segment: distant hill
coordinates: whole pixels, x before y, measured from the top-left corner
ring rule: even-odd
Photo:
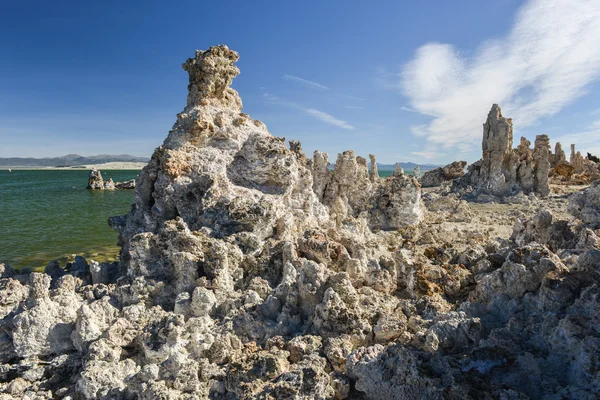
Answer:
[[[0,166],[31,167],[44,167],[67,166],[76,166],[90,164],[101,164],[111,162],[149,162],[149,157],[139,157],[125,154],[115,155],[106,155],[106,154],[91,156],[83,156],[76,154],[69,154],[64,156],[47,158],[20,158],[16,157],[12,158],[0,158]]]

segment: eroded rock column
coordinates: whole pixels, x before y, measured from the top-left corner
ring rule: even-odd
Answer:
[[[534,191],[543,197],[547,197],[550,192],[548,175],[550,167],[549,157],[550,153],[550,147],[548,135],[537,135],[535,140],[533,156],[534,160]]]
[[[498,195],[503,195],[507,190],[506,166],[512,152],[513,134],[512,119],[503,117],[499,106],[494,104],[488,115],[486,122],[484,123],[482,147],[483,155],[480,176],[482,180],[493,194]]]

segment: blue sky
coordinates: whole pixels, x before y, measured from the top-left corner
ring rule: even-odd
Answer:
[[[513,118],[516,145],[521,134],[532,140],[542,132],[562,141],[565,150],[572,141],[583,151],[600,152],[600,0],[501,0],[427,1],[291,1],[225,2],[177,1],[57,1],[4,2],[0,16],[0,156],[55,156],[65,154],[127,153],[148,156],[161,143],[185,104],[187,77],[180,65],[197,50],[222,43],[239,52],[241,75],[232,83],[243,99],[245,112],[266,123],[272,134],[302,141],[307,155],[317,149],[328,152],[332,161],[342,150],[353,149],[360,155],[376,154],[381,163],[404,161],[444,163],[460,158],[472,162],[480,157],[482,124],[492,103],[500,103],[505,116]]]

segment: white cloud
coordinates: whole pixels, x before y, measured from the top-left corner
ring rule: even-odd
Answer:
[[[529,0],[519,11],[511,30],[501,39],[482,43],[472,56],[466,56],[450,44],[430,43],[419,48],[411,61],[404,65],[400,79],[401,89],[410,101],[410,110],[434,116],[430,123],[413,128],[413,132],[426,137],[430,143],[445,147],[461,145],[464,152],[467,146],[478,145],[482,132],[482,125],[492,104],[499,103],[505,116],[512,117],[516,128],[532,125],[541,119],[556,114],[565,106],[585,93],[587,87],[598,77],[600,70],[600,0]],[[420,156],[431,155],[424,151]]]
[[[405,106],[401,106],[399,109],[399,110],[407,112],[414,113],[431,116],[435,116],[434,115],[423,112],[418,111]]]
[[[329,88],[316,82],[310,81],[296,76],[285,74],[283,77],[283,79],[292,81],[300,84],[308,88],[320,90],[329,90]]]
[[[331,125],[339,127],[345,129],[352,130],[355,128],[346,122],[342,120],[336,118],[329,114],[319,110],[311,108],[303,108],[304,112],[318,119]]]
[[[441,156],[442,157],[446,155],[445,153],[441,153],[433,151],[422,151],[418,152],[411,152],[412,155],[415,155],[424,159],[429,160],[439,160]]]

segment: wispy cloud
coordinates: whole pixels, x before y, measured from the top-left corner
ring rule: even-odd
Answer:
[[[359,109],[363,109],[365,108],[361,106],[347,105],[344,107],[348,109],[353,109],[357,110]]]
[[[331,115],[322,111],[312,108],[303,108],[304,112],[322,121],[331,125],[339,127],[344,129],[353,130],[354,128],[353,126],[342,120],[338,119]]]
[[[277,102],[281,99],[277,96],[275,96],[267,92],[264,92],[262,95],[262,97],[266,99],[267,101],[272,102]]]
[[[441,153],[433,151],[421,151],[417,152],[411,152],[411,154],[422,158],[428,160],[438,160],[446,155],[445,153]]]
[[[306,114],[315,118],[330,125],[350,130],[354,130],[354,126],[323,111],[314,108],[308,107],[292,102],[282,99],[278,96],[273,95],[267,92],[263,92],[262,96],[266,101],[302,111]]]
[[[600,120],[599,120],[592,123],[582,132],[561,135],[553,138],[553,143],[560,142],[567,154],[570,152],[570,144],[576,144],[576,151],[580,151],[585,156],[587,152],[589,152],[595,155],[600,155],[600,143],[598,139],[600,136]]]
[[[301,78],[296,76],[285,74],[284,76],[283,74],[283,79],[295,82],[300,84],[308,88],[319,90],[329,90],[329,88],[328,87],[312,81]]]
[[[434,116],[434,115],[412,109],[412,108],[404,106],[400,106],[402,107],[399,107],[399,110],[407,112],[421,114],[421,115]]]
[[[358,97],[349,95],[346,95],[345,97],[352,100],[365,101],[365,99],[363,98]]]
[[[519,11],[510,32],[498,40],[484,42],[472,56],[466,56],[450,44],[432,43],[424,45],[417,50],[414,58],[404,65],[399,80],[401,89],[410,101],[410,109],[435,117],[429,124],[413,127],[413,132],[426,137],[430,143],[436,143],[444,147],[479,143],[481,135],[481,126],[492,104],[499,103],[503,108],[503,114],[512,117],[517,128],[532,125],[544,117],[552,116],[582,95],[600,73],[600,6],[597,0],[529,0]],[[421,152],[420,156],[432,156],[427,152]],[[399,79],[394,75],[390,75],[389,79]],[[384,76],[387,71],[380,71]]]

